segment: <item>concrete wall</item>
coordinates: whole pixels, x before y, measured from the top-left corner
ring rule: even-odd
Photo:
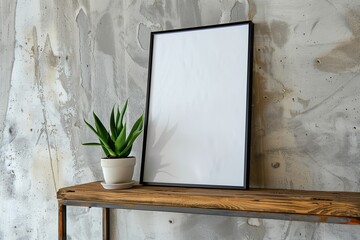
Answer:
[[[56,190],[62,187],[102,179],[99,163],[101,150],[82,147],[81,142],[94,138],[81,120],[90,117],[94,110],[105,119],[113,104],[130,97],[128,120],[133,121],[144,109],[150,31],[231,22],[251,19],[255,24],[254,86],[251,187],[261,187],[295,189],[360,191],[360,74],[360,3],[356,0],[310,0],[306,1],[286,0],[151,0],[101,1],[1,0],[0,5],[0,77],[0,239],[57,239],[57,211]],[[198,239],[340,239],[360,239],[360,227],[284,221],[117,210],[112,212],[112,232],[114,239]],[[100,209],[69,208],[69,239],[101,239]],[[140,161],[141,141],[135,144],[134,153]],[[139,163],[135,175],[139,177]]]

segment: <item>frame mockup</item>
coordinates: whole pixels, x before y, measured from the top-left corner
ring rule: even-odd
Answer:
[[[253,25],[251,21],[183,29],[155,32],[151,32],[147,98],[144,128],[144,137],[140,183],[147,185],[161,185],[220,188],[233,188],[244,189],[248,188],[249,159],[250,151],[250,134],[252,61],[253,47]]]

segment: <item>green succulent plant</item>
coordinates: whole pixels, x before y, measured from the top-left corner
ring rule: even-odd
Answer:
[[[123,158],[128,157],[132,149],[133,144],[137,137],[141,134],[143,126],[144,118],[144,114],[142,114],[134,124],[129,134],[126,136],[127,127],[125,122],[123,125],[123,119],[128,105],[128,101],[127,99],[124,105],[121,110],[117,106],[117,111],[115,115],[115,105],[112,109],[110,117],[110,131],[108,131],[104,125],[94,112],[93,115],[95,123],[95,127],[94,127],[84,119],[84,121],[89,128],[96,134],[99,140],[99,143],[83,143],[83,145],[90,146],[101,146],[105,155],[109,158]]]

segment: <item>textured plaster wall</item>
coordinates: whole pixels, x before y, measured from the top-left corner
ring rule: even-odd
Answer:
[[[293,189],[360,191],[360,3],[356,0],[309,0],[305,1],[285,0],[151,0],[101,1],[1,0],[0,5],[0,185],[0,239],[57,239],[57,211],[56,190],[61,187],[102,179],[99,163],[101,153],[98,149],[84,148],[80,142],[93,138],[81,119],[90,117],[94,110],[104,119],[114,103],[130,98],[128,120],[132,121],[144,111],[150,31],[249,20],[253,20],[255,27],[254,71],[251,176],[251,186]],[[205,239],[340,239],[360,239],[360,227],[285,221],[119,210],[112,212],[112,234],[115,239]],[[101,239],[100,209],[69,208],[69,239]],[[141,140],[135,145],[134,153],[140,161],[141,145]],[[139,177],[139,163],[135,175]]]

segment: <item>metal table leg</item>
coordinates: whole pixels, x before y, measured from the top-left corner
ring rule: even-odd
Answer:
[[[103,240],[110,240],[110,209],[108,208],[103,208]]]
[[[67,233],[66,224],[66,206],[59,202],[58,211],[58,239],[61,240],[66,240]]]

